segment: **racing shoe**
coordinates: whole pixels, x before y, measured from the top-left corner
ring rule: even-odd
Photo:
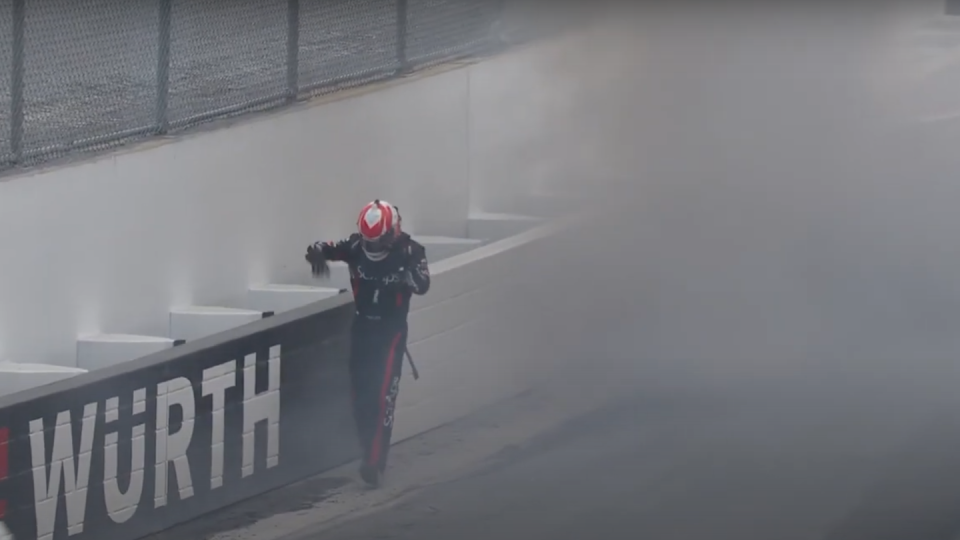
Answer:
[[[382,481],[382,473],[377,466],[368,464],[363,464],[360,469],[360,475],[364,482],[368,484],[369,487],[374,488],[380,488]]]

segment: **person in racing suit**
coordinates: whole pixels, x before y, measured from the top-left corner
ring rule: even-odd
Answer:
[[[357,221],[358,231],[347,238],[336,242],[317,242],[308,247],[306,258],[315,276],[329,276],[328,261],[342,261],[348,265],[356,311],[351,330],[351,346],[350,367],[354,416],[363,453],[360,475],[371,486],[379,486],[385,471],[393,427],[394,413],[407,338],[407,318],[412,294],[423,295],[428,292],[431,282],[425,248],[401,230],[401,220],[397,206],[378,199],[368,204],[362,210]]]

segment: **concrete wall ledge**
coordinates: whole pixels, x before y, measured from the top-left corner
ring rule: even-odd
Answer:
[[[189,341],[205,337],[253,322],[271,314],[256,310],[211,306],[184,306],[170,310],[169,329],[169,337],[175,339]]]
[[[248,290],[245,308],[261,312],[271,312],[278,313],[288,311],[339,294],[341,289],[334,287],[280,284],[255,285]]]
[[[89,371],[108,367],[139,358],[170,348],[179,343],[177,340],[167,337],[120,334],[95,334],[82,336],[77,341],[77,367]]]
[[[88,372],[80,368],[46,364],[22,363],[7,361],[0,361],[0,395],[10,394],[31,388],[49,384]]]

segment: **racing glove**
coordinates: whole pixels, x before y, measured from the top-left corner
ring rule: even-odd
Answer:
[[[308,246],[305,258],[311,265],[311,272],[314,277],[328,277],[330,274],[330,270],[327,258],[324,252],[321,244],[318,242]]]
[[[407,257],[403,279],[405,283],[414,294],[421,295],[426,294],[430,288],[431,282],[428,263],[426,257],[425,250],[422,245],[415,243],[407,247]]]
[[[412,290],[415,291],[417,290],[417,283],[414,281],[412,273],[408,268],[403,273],[402,277],[404,285],[405,285]]]

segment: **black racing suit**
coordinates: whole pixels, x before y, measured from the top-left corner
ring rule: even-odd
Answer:
[[[392,432],[395,408],[407,337],[407,318],[412,294],[424,295],[429,289],[431,281],[424,247],[405,233],[401,233],[383,260],[372,261],[362,249],[360,234],[355,234],[344,240],[320,244],[326,260],[344,261],[348,264],[356,307],[356,313],[351,332],[351,350],[350,365],[355,419],[364,454],[364,466],[385,470]]]

